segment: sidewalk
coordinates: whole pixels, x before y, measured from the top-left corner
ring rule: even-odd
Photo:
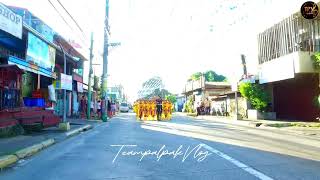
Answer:
[[[67,119],[70,123],[70,131],[62,131],[55,127],[48,128],[44,129],[39,132],[31,132],[33,133],[18,136],[9,138],[0,138],[0,169],[5,167],[16,162],[20,159],[30,156],[53,144],[64,140],[83,131],[90,129],[100,124],[99,121],[94,120],[72,119]]]
[[[235,125],[254,127],[264,129],[268,129],[284,131],[295,134],[302,135],[311,136],[320,139],[320,122],[295,122],[275,120],[248,120],[250,119],[236,120],[237,119],[231,117],[213,116],[189,116],[185,113],[178,112],[176,115],[185,116],[199,120],[206,120]]]

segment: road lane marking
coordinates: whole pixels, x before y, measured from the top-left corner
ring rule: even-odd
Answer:
[[[274,179],[262,173],[247,165],[231,157],[226,154],[222,153],[222,152],[211,147],[205,144],[202,144],[203,147],[222,158],[228,161],[245,171],[252,175],[253,175],[258,178],[262,180],[272,180]]]
[[[265,180],[274,180],[274,179],[266,175],[261,172],[260,172],[249,166],[233,158],[222,152],[218,150],[213,148],[210,146],[206,144],[202,143],[201,145],[208,150],[222,158],[230,162],[236,166],[240,168],[250,174],[258,178],[258,179]],[[174,128],[176,127],[169,126],[169,124],[166,124],[164,125],[171,129],[177,132],[181,130]]]

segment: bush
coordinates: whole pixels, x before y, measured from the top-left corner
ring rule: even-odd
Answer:
[[[316,52],[315,54],[311,56],[311,58],[313,62],[313,64],[315,69],[320,70],[320,52]]]
[[[188,113],[193,113],[194,112],[193,107],[193,100],[191,97],[185,104],[185,111]]]
[[[24,129],[18,124],[17,125],[6,127],[4,127],[0,128],[0,138],[4,138],[11,137],[23,134],[25,133]]]
[[[239,87],[239,88],[241,95],[249,101],[254,109],[261,111],[265,111],[270,101],[270,97],[268,93],[260,86],[256,84],[246,83],[241,83]]]

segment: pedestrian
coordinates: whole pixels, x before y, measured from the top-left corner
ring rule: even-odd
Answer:
[[[86,100],[84,95],[83,95],[80,101],[81,111],[82,117],[85,117],[86,107]]]
[[[197,116],[199,116],[201,111],[200,102],[197,102],[196,108],[197,114]]]
[[[210,102],[208,98],[206,98],[204,103],[205,109],[205,115],[210,115]]]
[[[99,119],[101,116],[101,102],[99,99],[97,102],[97,113]]]
[[[115,114],[116,109],[116,105],[115,105],[114,101],[112,101],[111,106],[111,113],[113,117]]]
[[[90,117],[91,119],[92,115],[94,115],[94,101],[91,101],[90,108]]]
[[[158,121],[161,120],[162,112],[162,100],[160,96],[159,97],[156,101],[157,116],[157,119]]]
[[[109,117],[111,117],[111,102],[108,98],[107,105],[107,112]]]

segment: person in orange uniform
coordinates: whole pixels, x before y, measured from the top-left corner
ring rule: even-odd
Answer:
[[[163,109],[162,118],[163,120],[167,120],[167,100],[164,100],[162,104]]]
[[[144,105],[143,116],[143,120],[147,120],[148,116],[148,109],[149,109],[148,105],[148,101],[144,100],[143,105],[144,103],[143,107]]]
[[[147,103],[147,120],[152,120],[152,105],[150,100],[148,100]]]
[[[156,120],[156,103],[153,99],[151,102],[151,114],[152,120]]]
[[[133,106],[133,109],[136,114],[136,119],[139,119],[139,101],[136,101]]]
[[[144,103],[142,99],[139,103],[139,119],[142,120],[144,112]]]
[[[173,106],[173,105],[170,101],[168,104],[168,112],[169,110],[168,115],[168,119],[170,120],[172,116]]]

